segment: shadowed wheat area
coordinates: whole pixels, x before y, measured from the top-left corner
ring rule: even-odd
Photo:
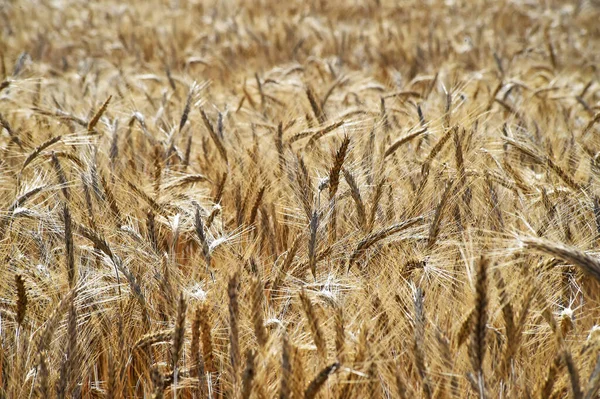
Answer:
[[[0,10],[0,398],[558,398],[597,399],[600,386],[600,7],[598,1],[442,0],[271,1],[154,0],[146,1],[4,0]]]

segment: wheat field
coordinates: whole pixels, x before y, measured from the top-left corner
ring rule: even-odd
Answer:
[[[599,1],[443,0],[287,0],[135,0],[131,2],[70,0],[0,0],[0,398],[598,398],[600,385],[600,6]]]

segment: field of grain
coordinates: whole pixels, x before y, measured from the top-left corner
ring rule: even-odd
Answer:
[[[568,398],[598,398],[600,385],[600,7],[599,1],[325,0],[152,0],[146,1],[0,0],[0,398]]]

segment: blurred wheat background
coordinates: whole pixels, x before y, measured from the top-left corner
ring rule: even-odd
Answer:
[[[0,394],[1,398],[597,398],[600,384],[600,10],[595,1],[426,0],[151,1],[3,0],[0,4]]]

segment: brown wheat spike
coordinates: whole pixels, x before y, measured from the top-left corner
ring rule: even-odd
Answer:
[[[520,152],[527,156],[540,165],[545,165],[557,174],[557,176],[575,191],[579,191],[583,188],[579,184],[574,181],[572,177],[555,163],[550,156],[542,156],[535,150],[526,145],[509,138],[503,137],[504,141],[509,144]]]
[[[174,329],[168,329],[146,334],[140,338],[134,343],[133,348],[142,349],[148,346],[154,345],[160,343],[167,343],[172,342],[173,337],[174,333]]]
[[[163,170],[163,164],[164,158],[162,145],[158,144],[153,147],[153,154],[152,158],[153,162],[153,185],[155,198],[158,199],[159,197],[161,184],[162,180]]]
[[[9,207],[7,211],[8,216],[0,216],[0,239],[3,239],[6,231],[5,228],[7,224],[10,220],[13,213],[19,206],[23,206],[26,201],[40,193],[45,190],[48,186],[38,186],[26,192],[18,197],[13,202]]]
[[[48,347],[60,320],[65,310],[70,303],[70,299],[73,294],[74,296],[74,291],[72,289],[68,294],[64,296],[54,308],[46,320],[42,329],[39,335],[39,338],[37,343],[38,353],[40,353],[48,348]]]
[[[181,132],[186,123],[187,122],[190,110],[192,98],[194,94],[195,86],[196,85],[192,85],[189,90],[188,93],[185,104],[184,109],[181,116],[179,126],[179,132]]]
[[[377,184],[374,189],[370,200],[371,204],[370,211],[368,216],[367,225],[367,230],[371,232],[375,224],[376,215],[383,192],[383,188],[385,184],[385,179],[381,178]]]
[[[541,385],[537,390],[538,394],[537,397],[543,399],[551,397],[552,392],[555,384],[558,379],[558,374],[560,371],[563,364],[562,356],[559,355],[555,356],[553,361],[548,368],[547,376],[546,377]]]
[[[206,235],[204,227],[200,213],[200,209],[199,206],[196,206],[195,213],[195,231],[200,241],[201,247],[205,262],[206,270],[207,273],[211,273],[210,268],[211,257],[208,239]]]
[[[581,134],[581,137],[585,137],[590,130],[591,130],[594,125],[595,124],[600,121],[600,112],[599,112],[594,115],[594,116],[586,126],[584,129]]]
[[[115,361],[111,350],[108,354],[107,368],[108,376],[106,392],[106,399],[114,399],[116,396],[117,386],[116,375],[117,373]]]
[[[307,85],[305,92],[313,112],[316,118],[320,124],[324,123],[326,119],[326,116],[317,99],[315,93],[313,89],[310,85]]]
[[[191,333],[192,337],[190,347],[190,360],[191,358],[190,374],[198,379],[198,385],[201,384],[204,374],[204,364],[200,348],[200,337],[201,313],[200,306],[197,305],[191,327]],[[200,394],[203,386],[199,385]]]
[[[98,110],[90,120],[87,125],[87,128],[88,132],[92,132],[94,129],[96,125],[106,110],[113,96],[109,96]]]
[[[451,180],[446,183],[446,187],[442,196],[440,203],[436,209],[434,217],[432,222],[430,226],[428,242],[427,246],[430,250],[434,246],[437,240],[439,233],[440,226],[444,213],[446,207],[454,184],[453,180]]]
[[[515,330],[510,340],[507,340],[507,344],[504,353],[500,370],[504,370],[508,371],[510,364],[513,360],[514,355],[516,354],[522,343],[523,337],[523,332],[526,326],[526,322],[535,293],[535,289],[533,287],[525,294],[523,304],[514,324],[515,326]]]
[[[412,133],[410,133],[398,139],[388,147],[384,154],[384,159],[386,159],[394,153],[401,147],[412,140],[423,135],[428,131],[427,127],[418,130]]]
[[[396,362],[393,367],[394,378],[395,386],[395,391],[398,396],[398,398],[402,399],[406,399],[408,398],[407,393],[407,388],[403,378],[402,377],[400,373],[400,367]]]
[[[71,217],[68,206],[64,205],[63,209],[64,231],[64,236],[66,251],[66,256],[67,262],[66,266],[69,285],[71,289],[76,285],[76,274],[74,254],[74,247],[71,221]]]
[[[152,399],[164,399],[164,377],[160,372],[157,367],[151,367],[151,378],[152,384],[154,388],[153,390]]]
[[[440,139],[436,143],[432,148],[426,159],[424,163],[428,165],[432,162],[441,151],[447,142],[453,135],[454,131],[459,128],[457,127],[452,129],[448,129]]]
[[[28,155],[23,164],[21,168],[20,173],[22,173],[25,168],[34,160],[40,155],[42,151],[55,144],[62,140],[62,136],[56,136],[44,142],[38,146]]]
[[[309,236],[308,250],[309,262],[309,267],[312,274],[316,280],[316,266],[317,262],[316,255],[317,237],[317,233],[319,222],[319,213],[315,210],[312,214],[310,221],[309,228],[310,235]]]
[[[58,158],[53,151],[51,156],[52,164],[56,172],[59,184],[60,184],[64,197],[68,201],[70,197],[69,192],[68,183],[63,169]]]
[[[350,192],[353,200],[356,206],[359,223],[362,229],[365,229],[367,221],[366,218],[366,208],[361,196],[359,187],[352,173],[343,168],[344,177],[350,188]]]
[[[335,325],[335,343],[337,360],[340,365],[344,364],[345,358],[345,340],[346,342],[344,319],[343,308],[340,304],[336,304],[335,309],[334,321]]]
[[[339,367],[339,363],[336,362],[322,369],[317,375],[309,384],[305,391],[304,396],[305,399],[311,399],[315,398],[318,393],[321,389],[323,385],[331,375],[337,371]]]
[[[528,237],[520,239],[524,246],[530,249],[554,256],[565,261],[572,263],[582,269],[582,271],[599,281],[600,281],[600,261],[582,251],[567,245],[561,243],[553,242],[544,239]]]
[[[292,372],[291,387],[292,397],[298,397],[302,398],[304,396],[304,392],[306,385],[305,381],[304,364],[302,356],[298,347],[294,346],[291,346],[291,366]]]
[[[589,399],[594,398],[600,388],[600,354],[598,354],[596,358],[596,362],[593,370],[589,378],[584,398]]]
[[[26,315],[27,309],[28,299],[24,281],[23,276],[19,274],[15,276],[16,287],[17,289],[16,311],[17,309],[16,316],[17,314],[16,320],[19,327],[22,327]]]
[[[453,355],[452,350],[450,346],[450,340],[442,330],[438,327],[435,331],[436,342],[437,344],[438,350],[441,356],[441,361],[445,371],[452,371],[454,367],[455,359]],[[458,382],[455,376],[452,376],[450,380],[451,380],[451,384],[452,392],[456,395],[458,387]]]
[[[182,188],[186,186],[195,184],[196,183],[209,181],[207,177],[201,174],[192,174],[194,175],[189,175],[181,177],[166,184],[162,187],[166,190],[171,190],[177,188]]]
[[[314,145],[316,141],[322,138],[329,133],[333,132],[336,129],[345,124],[344,120],[339,120],[328,125],[324,127],[306,130],[295,134],[287,140],[287,144],[292,144],[297,141],[305,138],[310,136],[310,138],[306,145],[307,148],[310,148]]]
[[[576,366],[574,363],[571,353],[567,349],[563,349],[562,357],[565,364],[568,372],[571,385],[571,394],[574,399],[583,399],[583,393],[580,386],[579,374]]]
[[[154,213],[150,207],[145,215],[147,215],[146,220],[146,227],[148,239],[154,251],[158,251],[159,248],[158,243],[156,227]]]
[[[312,149],[316,142],[324,137],[328,134],[332,132],[339,127],[343,126],[346,122],[344,120],[340,120],[325,127],[326,128],[319,129],[311,135],[306,145],[306,149]],[[303,133],[298,133],[301,134]]]
[[[339,178],[342,167],[346,157],[350,142],[350,138],[347,136],[345,136],[340,146],[336,152],[334,158],[333,163],[329,171],[329,200],[333,199],[337,192],[339,183]]]
[[[11,126],[1,113],[0,114],[0,127],[4,127],[8,133],[12,141],[18,145],[21,150],[23,150],[23,145],[20,139],[13,129],[12,130]]]
[[[50,375],[49,371],[46,357],[45,353],[40,353],[40,358],[37,379],[38,377],[39,383],[37,390],[37,394],[39,398],[50,398],[50,392],[49,381]]]
[[[416,217],[401,223],[396,224],[370,234],[361,240],[358,244],[356,248],[351,254],[349,258],[348,267],[354,264],[362,253],[376,243],[394,234],[396,234],[409,228],[423,221],[423,217]]]
[[[488,317],[487,276],[489,265],[488,259],[482,256],[477,263],[477,269],[475,289],[475,302],[469,349],[469,357],[472,367],[476,374],[481,379],[483,375],[483,363],[487,348],[486,337],[487,323]]]
[[[277,273],[274,281],[272,285],[272,291],[276,293],[290,268],[294,260],[296,254],[300,246],[301,242],[301,236],[297,236],[294,240],[291,246],[287,252],[285,259],[282,264]]]
[[[317,349],[317,353],[322,360],[325,360],[327,357],[327,350],[325,337],[320,325],[319,320],[313,305],[308,296],[304,288],[300,293],[300,298],[304,312],[306,316],[310,329],[313,340]]]
[[[117,204],[117,201],[111,188],[109,184],[102,173],[101,173],[100,178],[104,191],[109,208],[114,216],[117,224],[119,227],[122,223],[121,212]]]
[[[240,357],[239,328],[239,305],[238,300],[239,278],[239,273],[235,272],[230,278],[228,284],[229,310],[229,341],[230,353],[229,353],[232,370],[232,375],[234,384],[237,385],[239,371],[241,358]]]
[[[350,142],[349,136],[345,136],[334,157],[333,163],[329,171],[329,200],[334,201],[339,185],[339,178],[346,156]],[[337,211],[336,213],[335,201],[333,206],[331,218],[329,236],[330,244],[336,241]]]
[[[263,285],[259,278],[254,277],[252,280],[252,318],[255,336],[260,347],[264,348],[267,342],[268,336],[264,324],[264,310],[263,312],[264,296]]]
[[[206,303],[199,306],[200,316],[200,328],[201,332],[202,352],[203,357],[207,372],[211,373],[216,371],[216,367],[214,363],[214,359],[212,339],[212,335],[211,326],[209,318],[208,307]]]
[[[499,293],[499,299],[501,307],[506,331],[505,334],[507,338],[507,341],[514,339],[515,329],[515,318],[512,305],[506,289],[506,285],[501,273],[499,269],[494,269],[494,275],[495,279],[497,288]]]
[[[79,360],[80,356],[79,349],[77,322],[77,310],[75,304],[75,295],[72,295],[70,299],[70,304],[68,316],[68,335],[67,358],[68,363],[67,370],[68,370],[65,382],[73,382],[78,376],[78,367],[80,367]]]
[[[208,132],[220,155],[227,164],[228,162],[227,152],[221,139],[217,134],[214,129],[212,124],[203,109],[199,109],[205,126]]]
[[[213,201],[216,205],[217,204],[221,203],[221,201],[224,191],[226,180],[227,182],[228,173],[226,170],[221,176],[221,177],[218,181],[215,191],[215,193],[213,196]]]
[[[455,161],[458,174],[459,184],[460,182],[460,188],[464,188],[463,200],[466,207],[471,207],[471,200],[472,196],[471,189],[467,184],[467,178],[465,170],[464,162],[464,158],[461,138],[458,132],[458,129],[455,129],[453,135],[454,139],[455,151]],[[463,136],[464,134],[464,128],[463,130]]]
[[[282,339],[281,378],[279,393],[279,399],[289,399],[291,390],[292,371],[290,357],[290,346],[287,332],[283,330]]]
[[[256,353],[249,349],[246,352],[246,366],[243,373],[242,380],[242,388],[241,399],[249,399],[252,393],[252,389],[256,372],[255,366],[255,361]]]
[[[283,136],[283,123],[279,121],[277,128],[277,132],[275,136],[275,146],[278,154],[279,170],[282,173],[286,166],[286,161],[284,153]]]
[[[259,190],[256,196],[256,198],[253,205],[251,209],[249,220],[249,224],[252,225],[255,221],[258,211],[259,208],[263,199],[264,194],[266,189],[267,188],[263,185]]]
[[[215,205],[206,219],[206,229],[209,230],[214,222],[216,217],[221,213],[221,208],[219,205]]]
[[[177,311],[177,315],[176,322],[172,337],[171,360],[171,366],[175,371],[181,357],[184,338],[187,303],[183,295],[184,294],[180,294]]]
[[[368,371],[369,387],[368,385],[369,398],[377,398],[381,397],[380,385],[378,377],[377,362],[371,361],[369,365]]]
[[[414,357],[414,363],[421,381],[423,393],[427,399],[432,397],[433,392],[429,378],[426,364],[424,347],[425,329],[425,319],[423,298],[424,294],[422,288],[417,288],[414,299],[414,307],[415,311],[414,316],[413,351]]]

